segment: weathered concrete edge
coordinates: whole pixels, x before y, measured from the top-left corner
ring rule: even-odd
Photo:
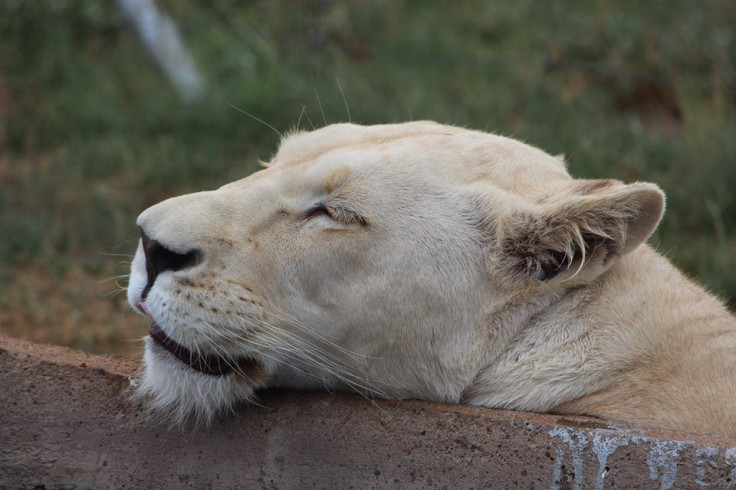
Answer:
[[[491,487],[645,487],[736,486],[736,441],[724,437],[687,434],[609,422],[591,418],[544,415],[419,402],[368,401],[349,395],[290,393],[265,393],[261,402],[269,408],[246,407],[208,432],[174,431],[153,423],[138,404],[130,401],[126,390],[139,365],[130,359],[88,354],[61,347],[43,345],[0,337],[0,487],[86,488],[139,486],[184,487],[260,486],[277,488],[326,487]]]

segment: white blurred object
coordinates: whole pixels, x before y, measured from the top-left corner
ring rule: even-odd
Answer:
[[[116,0],[117,8],[126,21],[132,26],[143,44],[159,67],[171,81],[184,99],[191,101],[196,99],[203,93],[204,83],[196,68],[194,61],[181,40],[177,27],[171,18],[157,8],[153,0]]]

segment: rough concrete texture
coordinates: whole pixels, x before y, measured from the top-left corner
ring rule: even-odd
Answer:
[[[59,347],[45,346],[0,337],[0,488],[372,488],[723,488],[736,485],[736,441],[721,437],[683,434],[612,423],[592,418],[543,415],[420,402],[368,401],[357,396],[320,393],[271,392],[262,394],[260,406],[246,406],[208,431],[172,430],[151,421],[137,402],[130,402],[126,391],[139,365],[126,359],[90,355]]]

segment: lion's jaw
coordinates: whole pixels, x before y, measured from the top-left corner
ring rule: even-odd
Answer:
[[[149,315],[164,334],[147,338],[142,392],[152,396],[154,407],[171,412],[179,422],[192,414],[206,421],[238,401],[250,400],[256,387],[277,386],[310,389],[346,389],[385,397],[460,402],[481,370],[497,357],[528,319],[545,308],[564,291],[594,279],[649,235],[662,213],[662,198],[655,186],[644,184],[624,185],[610,181],[572,181],[560,161],[532,147],[498,136],[424,122],[382,126],[337,125],[288,137],[267,169],[216,190],[173,198],[149,208],[137,219],[149,253],[140,245],[133,262],[128,297],[134,308]],[[228,374],[205,373],[169,352],[180,348],[186,353],[232,366]],[[584,217],[596,212],[609,213],[600,223],[586,223]],[[564,207],[572,218],[556,224],[557,209]],[[571,235],[551,236],[546,227]]]

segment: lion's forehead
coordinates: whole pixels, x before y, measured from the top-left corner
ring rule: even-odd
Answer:
[[[397,140],[415,137],[419,138],[429,135],[456,134],[464,130],[449,126],[443,126],[433,122],[419,121],[410,123],[364,126],[353,124],[334,124],[309,132],[296,132],[286,136],[281,142],[279,149],[273,161],[273,165],[291,166],[300,165],[317,160],[321,155],[339,150],[358,150],[383,146]]]
[[[413,122],[400,124],[365,126],[350,124],[331,125],[312,132],[295,133],[285,138],[272,162],[272,168],[282,170],[278,175],[293,188],[311,184],[315,187],[322,187],[328,192],[350,176],[376,182],[395,182],[408,181],[425,184],[427,180],[462,185],[485,182],[520,195],[535,192],[535,188],[557,181],[570,179],[562,160],[524,143],[497,135],[429,122]]]

